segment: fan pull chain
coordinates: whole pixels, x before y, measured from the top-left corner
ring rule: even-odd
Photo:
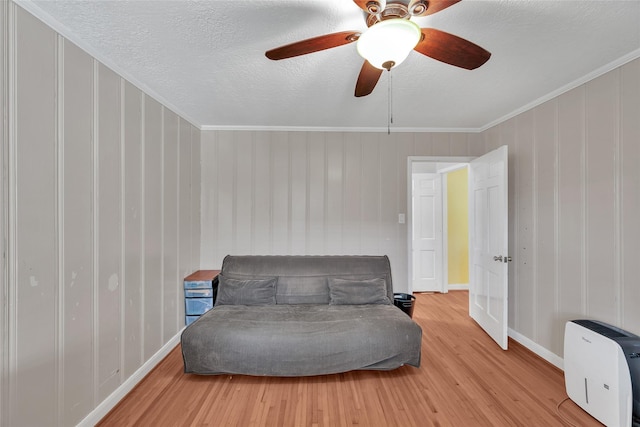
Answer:
[[[392,91],[392,81],[391,70],[388,70],[388,125],[388,135],[390,135],[390,129],[392,123],[393,125],[393,112]]]

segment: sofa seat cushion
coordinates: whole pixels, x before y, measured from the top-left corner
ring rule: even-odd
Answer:
[[[185,372],[201,374],[238,374],[280,376],[303,376],[327,374],[359,369],[393,369],[406,364],[419,367],[420,360],[421,328],[394,305],[321,305],[217,306],[186,328],[182,335],[182,348],[185,365]]]

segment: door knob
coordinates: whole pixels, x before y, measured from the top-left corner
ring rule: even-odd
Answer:
[[[502,255],[498,255],[500,256],[494,256],[493,259],[495,261],[502,262],[503,260],[503,259]]]

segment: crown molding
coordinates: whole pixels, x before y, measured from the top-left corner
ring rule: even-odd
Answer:
[[[516,116],[532,109],[565,93],[599,77],[640,57],[640,49],[637,49],[589,73],[584,76],[573,81],[523,106],[500,118],[480,128],[479,131],[483,132],[508,120]]]
[[[389,129],[386,127],[306,127],[302,126],[298,127],[294,126],[233,126],[211,125],[204,125],[199,128],[203,131],[262,131],[285,132],[350,132],[373,133],[386,133],[390,131],[390,133],[479,133],[481,129],[475,128],[425,128],[403,127],[392,127]]]

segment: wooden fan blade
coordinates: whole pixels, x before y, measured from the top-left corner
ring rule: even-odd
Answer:
[[[381,13],[385,9],[386,5],[386,0],[353,0],[361,9],[367,13],[375,15]]]
[[[332,48],[351,43],[357,40],[361,33],[353,31],[344,31],[320,36],[300,41],[286,45],[270,50],[265,53],[266,57],[273,60],[279,60],[307,54]]]
[[[376,85],[381,75],[383,70],[372,66],[369,62],[365,60],[362,68],[358,77],[355,90],[355,96],[360,97],[368,95],[372,92]]]
[[[471,42],[459,37],[439,30],[428,28],[421,28],[423,38],[414,49],[416,51],[432,58],[448,64],[470,70],[475,69],[486,63],[492,54],[479,46]]]

